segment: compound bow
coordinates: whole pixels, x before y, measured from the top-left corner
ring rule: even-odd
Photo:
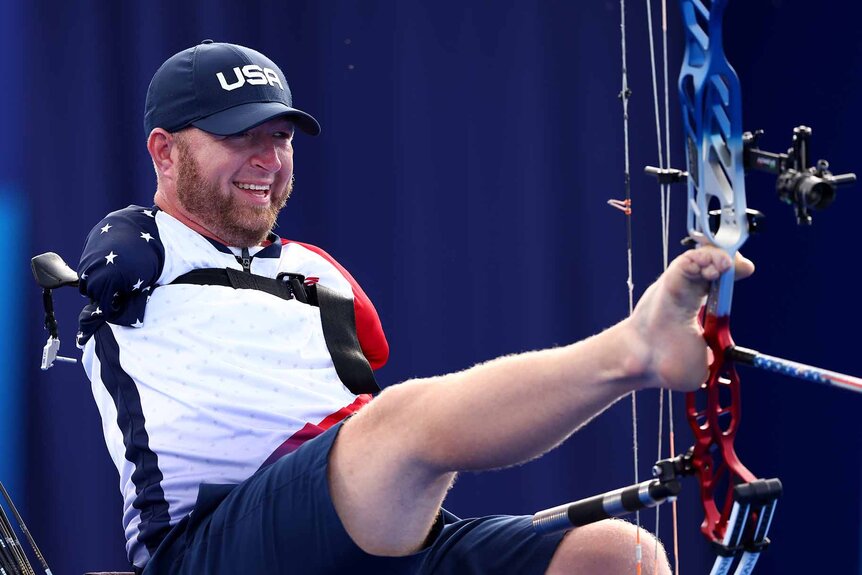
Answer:
[[[699,390],[686,395],[687,418],[695,436],[695,445],[683,455],[659,461],[654,468],[654,479],[535,514],[534,527],[543,533],[626,514],[671,500],[680,492],[679,477],[694,474],[698,479],[705,517],[700,530],[719,554],[710,573],[716,575],[728,573],[738,557],[736,575],[751,574],[761,551],[770,543],[767,535],[782,485],[778,479],[759,479],[737,458],[734,443],[740,420],[740,379],[734,364],[740,363],[862,393],[862,379],[797,363],[736,346],[730,334],[729,321],[735,276],[733,267],[712,284],[702,316],[704,337],[713,355],[708,377]],[[794,130],[793,144],[787,153],[766,152],[756,145],[761,132],[743,133],[740,83],[722,48],[722,23],[727,0],[680,0],[685,33],[686,48],[678,85],[684,127],[688,171],[647,167],[646,172],[657,177],[661,184],[688,182],[688,239],[692,244],[717,246],[733,257],[758,225],[760,213],[747,208],[744,179],[746,170],[763,170],[776,175],[779,199],[793,206],[799,224],[811,224],[811,209],[825,208],[833,201],[837,186],[856,181],[853,174],[832,175],[825,160],[809,167],[808,145],[811,129],[801,125]],[[623,99],[629,97],[624,83]]]

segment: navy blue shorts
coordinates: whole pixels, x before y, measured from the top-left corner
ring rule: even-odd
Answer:
[[[435,527],[437,534],[425,550],[410,556],[395,558],[369,555],[356,546],[344,529],[331,502],[327,478],[328,456],[339,429],[339,424],[238,485],[202,485],[194,511],[173,528],[145,568],[144,575],[292,574],[296,575],[419,574],[543,574],[563,535],[540,536],[533,533],[529,517],[497,516],[460,520],[445,511]]]

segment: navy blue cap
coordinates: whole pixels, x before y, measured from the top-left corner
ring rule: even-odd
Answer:
[[[148,89],[145,108],[144,127],[147,136],[157,126],[171,133],[192,125],[211,134],[227,136],[240,133],[277,117],[289,117],[300,130],[311,135],[319,135],[320,125],[311,115],[292,107],[292,97],[284,75],[274,63],[261,53],[239,45],[204,40],[201,44],[177,53],[166,61],[155,73]]]

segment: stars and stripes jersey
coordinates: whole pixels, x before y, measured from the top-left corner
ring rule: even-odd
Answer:
[[[78,343],[101,417],[107,447],[118,470],[124,502],[123,522],[130,562],[142,568],[169,529],[192,510],[200,483],[238,483],[365,405],[372,396],[352,394],[339,379],[325,342],[318,308],[295,300],[286,300],[258,290],[170,282],[191,270],[209,268],[242,268],[239,249],[226,247],[201,235],[160,209],[131,206],[108,215],[89,233],[78,269],[80,291],[91,300],[80,313]],[[307,244],[283,240],[272,234],[268,245],[249,249],[251,273],[274,278],[281,272],[299,273],[353,300],[360,347],[374,370],[384,364],[388,356],[388,346],[374,306],[350,274],[323,250]]]

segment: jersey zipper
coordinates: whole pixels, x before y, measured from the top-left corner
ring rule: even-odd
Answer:
[[[251,256],[247,247],[243,247],[242,250],[241,256],[236,258],[242,266],[245,273],[251,273],[250,268],[252,256]]]

